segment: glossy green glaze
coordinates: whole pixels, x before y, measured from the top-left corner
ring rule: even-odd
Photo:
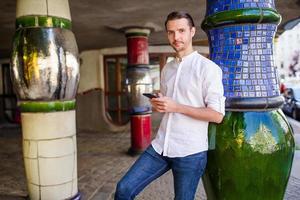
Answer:
[[[228,11],[220,12],[210,16],[207,16],[204,20],[201,26],[203,30],[206,30],[220,26],[243,23],[274,23],[279,24],[281,20],[281,15],[276,12],[275,10],[269,9],[250,8],[248,9],[243,9]]]
[[[29,27],[43,27],[62,28],[71,30],[72,24],[70,20],[62,18],[49,16],[23,16],[16,19],[16,29],[20,28]]]
[[[218,125],[214,124],[210,124],[209,129],[209,145],[207,169],[203,179],[204,184],[207,194],[209,200],[278,200],[283,199],[289,176],[293,159],[295,145],[291,128],[281,110],[263,112],[227,112],[222,123]]]
[[[43,102],[21,102],[20,105],[21,112],[54,112],[63,111],[74,110],[75,108],[75,100],[71,100],[69,101],[61,101]]]

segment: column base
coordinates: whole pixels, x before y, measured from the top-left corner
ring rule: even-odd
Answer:
[[[133,152],[130,154],[139,154],[141,153],[150,145],[151,141],[151,114],[145,114],[143,115],[131,115],[131,146],[129,152]]]
[[[68,199],[69,200],[81,200],[81,194],[79,191],[76,195]],[[30,199],[29,195],[25,197],[24,200],[30,200]]]
[[[134,149],[131,147],[130,147],[127,152],[128,155],[132,156],[136,156],[141,154],[146,150],[144,149]]]
[[[70,200],[81,200],[81,193],[79,191],[74,197],[70,198]]]
[[[45,199],[64,199],[75,200],[80,199],[80,195],[78,194],[77,165],[77,158],[75,113],[74,109],[69,111],[62,112],[52,112],[22,113],[23,153],[29,198],[30,200]]]

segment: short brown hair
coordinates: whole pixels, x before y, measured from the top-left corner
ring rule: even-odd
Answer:
[[[193,19],[190,14],[184,11],[174,11],[170,13],[169,13],[166,19],[165,24],[165,29],[167,29],[167,25],[168,21],[174,20],[176,19],[180,19],[184,18],[187,19],[188,23],[191,28],[194,27],[195,27]]]

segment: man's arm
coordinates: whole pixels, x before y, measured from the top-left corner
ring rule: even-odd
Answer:
[[[171,99],[171,98],[164,96],[165,97],[155,98],[151,99],[151,103],[154,108],[159,112],[173,112],[180,113],[193,118],[204,121],[219,123],[221,123],[223,119],[223,114],[216,111],[208,107],[199,108],[186,105],[180,104]]]

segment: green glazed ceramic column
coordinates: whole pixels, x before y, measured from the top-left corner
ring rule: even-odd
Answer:
[[[21,115],[23,139],[23,152],[29,196],[31,200],[40,199],[58,200],[61,199],[80,199],[77,184],[77,162],[75,104],[75,98],[79,77],[78,49],[74,35],[71,30],[71,19],[68,0],[18,0],[16,12],[16,30],[13,42],[12,64],[11,68],[13,84],[18,97],[18,101],[21,109]]]
[[[223,74],[224,95],[226,96],[226,114],[222,123],[218,125],[210,123],[209,130],[209,145],[207,170],[203,180],[208,199],[249,200],[283,200],[292,164],[295,146],[291,128],[285,116],[279,108],[283,101],[279,91],[278,77],[273,57],[273,41],[276,30],[281,18],[275,9],[273,0],[224,0],[216,1],[207,1],[207,9],[206,16],[201,26],[206,32],[209,39],[211,59],[222,68]]]

